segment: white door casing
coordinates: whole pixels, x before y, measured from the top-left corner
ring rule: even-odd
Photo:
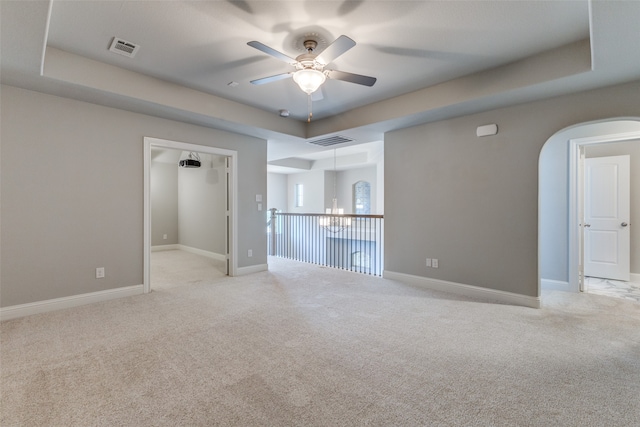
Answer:
[[[584,219],[582,223],[584,231],[584,275],[626,281],[630,278],[630,156],[626,155],[585,159],[584,168]]]
[[[156,147],[212,154],[227,157],[227,266],[227,275],[232,276],[237,276],[237,246],[238,233],[237,226],[237,200],[238,196],[237,177],[238,152],[234,150],[186,143],[149,137],[144,137],[144,223],[143,288],[143,293],[151,292],[150,273],[151,233],[151,180],[150,176],[151,162],[151,148]]]

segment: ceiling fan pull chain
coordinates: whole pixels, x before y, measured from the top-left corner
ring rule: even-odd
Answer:
[[[312,118],[312,101],[311,94],[308,94],[308,109],[309,113],[308,118],[308,122],[309,124]]]

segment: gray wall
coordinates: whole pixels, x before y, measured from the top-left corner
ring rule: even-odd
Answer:
[[[354,213],[353,202],[354,184],[359,181],[365,181],[369,183],[371,187],[371,209],[370,214],[375,214],[377,211],[377,170],[375,165],[370,167],[360,168],[342,171],[338,171],[337,191],[338,195],[339,207],[344,208],[344,213]]]
[[[574,124],[637,114],[640,110],[640,82],[550,99],[427,124],[388,133],[385,138],[385,270],[533,296],[538,296],[538,159],[542,146],[555,133]],[[476,126],[497,122],[500,131],[495,137],[476,138]],[[425,267],[426,257],[439,259],[439,269]]]
[[[637,122],[625,120],[616,120],[570,127],[551,136],[541,151],[539,162],[539,215],[540,227],[539,231],[540,253],[540,277],[544,280],[550,280],[558,282],[569,282],[569,267],[568,262],[569,240],[568,222],[569,214],[569,140],[574,139],[638,131],[640,126]],[[632,272],[638,271],[632,265]]]
[[[630,155],[630,162],[631,174],[630,178],[631,188],[630,200],[631,214],[630,218],[631,246],[630,250],[631,260],[631,273],[640,274],[640,139],[632,142],[606,144],[587,146],[584,155],[589,158],[625,155]]]
[[[324,213],[326,204],[325,195],[325,186],[326,184],[325,171],[321,170],[313,171],[288,175],[287,179],[288,185],[287,189],[288,203],[287,213]],[[303,184],[303,207],[295,207],[295,184]]]
[[[370,166],[342,171],[336,173],[332,170],[319,170],[287,175],[280,175],[286,177],[286,212],[301,213],[324,213],[326,209],[331,207],[334,194],[334,177],[337,176],[336,187],[336,192],[338,200],[338,207],[344,209],[344,213],[353,213],[352,199],[353,191],[353,184],[363,179],[371,184],[371,214],[383,211],[377,204],[378,192],[377,180],[379,175],[377,166]],[[295,200],[294,196],[295,186],[301,182],[304,186],[304,208],[294,208]],[[282,181],[276,178],[277,174],[269,174],[271,182],[269,191],[274,193],[282,201],[281,190]]]
[[[288,208],[287,185],[288,178],[286,174],[268,173],[267,178],[267,201],[265,205],[265,209],[269,209],[274,208],[280,211],[286,212]]]
[[[178,221],[178,168],[177,163],[168,163],[152,161],[150,173],[151,177],[151,205],[152,227],[151,236],[152,242],[152,246],[179,244]],[[167,235],[167,239],[162,238],[165,233]]]
[[[199,168],[178,168],[178,217],[179,243],[186,246],[218,254],[225,254],[226,200],[225,168],[224,157],[205,154],[199,154],[203,165]]]
[[[266,141],[259,139],[76,101],[2,85],[1,105],[1,206],[2,228],[0,237],[1,263],[0,291],[2,307],[139,284],[143,281],[143,137],[148,136],[238,151],[238,267],[266,264],[266,236],[263,213],[256,210],[255,194],[266,194]],[[95,279],[95,267],[106,267],[105,279]],[[253,249],[253,258],[247,257],[247,249]]]

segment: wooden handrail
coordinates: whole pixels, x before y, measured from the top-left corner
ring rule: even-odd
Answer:
[[[303,216],[320,217],[333,216],[338,217],[361,218],[384,218],[384,215],[375,215],[353,214],[342,214],[320,213],[290,213],[278,212],[274,215],[289,216]]]

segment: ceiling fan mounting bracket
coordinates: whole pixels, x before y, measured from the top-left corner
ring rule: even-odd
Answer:
[[[318,43],[314,40],[309,39],[304,41],[304,47],[308,53],[312,53],[316,50]]]
[[[292,46],[294,50],[303,53],[309,53],[307,45],[310,42],[314,42],[313,51],[317,51],[316,52],[324,50],[329,44],[326,37],[318,32],[312,31],[307,31],[297,36],[294,36],[292,42]]]

